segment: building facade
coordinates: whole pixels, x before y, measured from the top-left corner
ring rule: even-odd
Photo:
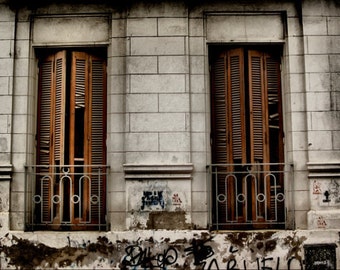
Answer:
[[[276,1],[129,1],[122,3],[107,1],[54,1],[23,3],[13,0],[1,0],[0,5],[0,193],[1,268],[35,268],[190,269],[334,269],[339,266],[340,178],[340,110],[338,105],[340,84],[340,3],[334,0]]]

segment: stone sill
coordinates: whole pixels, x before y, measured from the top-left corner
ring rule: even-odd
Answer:
[[[306,164],[309,172],[308,177],[311,178],[336,178],[340,177],[340,163],[336,162],[329,162],[325,163],[321,162],[319,163],[310,162]]]
[[[12,175],[13,167],[11,164],[0,164],[0,181],[8,181],[12,179]]]
[[[192,180],[193,164],[166,165],[154,164],[142,165],[144,164],[124,164],[125,180],[165,180],[169,179],[174,180]]]

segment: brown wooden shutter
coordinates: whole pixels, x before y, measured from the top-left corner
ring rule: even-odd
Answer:
[[[214,164],[224,164],[228,163],[227,154],[227,129],[226,112],[227,108],[226,101],[226,94],[227,86],[226,75],[227,77],[226,68],[226,56],[224,53],[218,57],[212,66],[212,142],[213,154],[212,158]]]
[[[64,146],[65,140],[64,136],[65,132],[65,111],[66,79],[65,73],[66,71],[66,51],[62,51],[57,53],[55,57],[55,90],[54,99],[55,105],[53,106],[55,109],[53,113],[55,118],[54,125],[54,163],[52,164],[59,165],[64,165]]]
[[[246,136],[245,113],[245,104],[244,71],[244,54],[242,49],[235,49],[221,54],[216,60],[212,67],[213,93],[212,97],[213,131],[213,162],[221,164],[246,163]]]
[[[282,192],[283,177],[282,174],[268,174],[272,170],[282,170],[282,166],[271,167],[270,163],[274,163],[283,162],[283,136],[282,125],[280,71],[280,59],[269,54],[257,51],[250,50],[248,54],[249,62],[249,85],[250,119],[250,133],[251,163],[265,163],[260,167],[255,168],[265,172],[262,176],[258,172],[257,177],[257,193],[262,193],[266,194],[266,204],[255,201],[256,197],[254,196],[253,210],[252,218],[261,221],[261,216],[269,220],[275,211],[275,195],[273,191]],[[255,216],[255,203],[257,203],[257,216]],[[276,182],[273,181],[276,177]]]
[[[106,138],[106,104],[105,100],[106,94],[106,64],[105,60],[88,54],[83,52],[73,52],[73,60],[71,80],[71,121],[70,131],[71,145],[75,145],[78,144],[74,133],[76,117],[75,119],[76,109],[84,108],[84,142],[83,157],[76,157],[75,148],[70,151],[70,161],[73,165],[76,158],[83,158],[86,165],[101,165],[106,163],[106,154],[105,150]]]
[[[265,86],[264,59],[263,53],[251,50],[248,52],[249,78],[249,99],[250,121],[250,145],[251,163],[269,163],[269,136],[267,99],[267,95]]]
[[[63,165],[64,139],[64,120],[65,108],[64,104],[66,84],[65,86],[65,78],[66,52],[62,51],[49,56],[39,62],[39,78],[38,119],[37,142],[37,164],[47,166],[37,168],[38,178],[38,183],[37,187],[41,190],[37,190],[37,194],[42,195],[42,201],[41,208],[37,216],[40,220],[37,222],[51,222],[53,217],[52,212],[51,196],[55,180],[53,175],[54,169],[54,165]],[[47,177],[50,173],[51,175]]]
[[[270,150],[270,162],[275,163],[280,163],[284,162],[283,135],[283,122],[282,107],[281,86],[281,82],[280,57],[274,55],[264,54],[265,76],[265,90],[267,94],[268,110],[268,118]]]
[[[73,164],[80,162],[85,165],[102,165],[106,164],[106,62],[105,60],[83,52],[72,52],[71,94],[70,145],[70,161]],[[91,176],[91,181],[85,181],[83,187],[83,208],[81,217],[83,221],[103,222],[105,218],[106,200],[106,179],[104,175],[98,175],[99,168],[102,172],[106,169],[99,166],[94,168],[84,167],[84,172]],[[76,118],[77,110],[83,113],[83,135],[82,137],[83,143],[79,143],[78,137],[76,134]],[[82,152],[82,157],[76,156],[78,152]],[[80,151],[78,147],[84,147]],[[93,203],[96,199],[98,201]]]
[[[228,82],[227,93],[227,114],[228,154],[228,163],[246,163],[247,154],[246,151],[246,130],[245,96],[244,73],[244,52],[242,48],[228,51],[227,70],[227,78]]]
[[[89,151],[88,156],[90,164],[99,166],[92,171],[96,173],[92,176],[91,190],[91,194],[98,195],[99,199],[98,203],[91,205],[91,218],[97,222],[104,223],[105,219],[106,199],[106,176],[98,174],[106,169],[100,166],[106,164],[106,62],[102,59],[91,55],[90,60],[89,87],[89,125],[90,123],[89,132]]]
[[[93,56],[91,56],[90,60],[91,66],[89,79],[90,93],[89,108],[90,115],[89,113],[91,127],[90,131],[90,147],[91,151],[89,154],[90,163],[96,165],[101,165],[106,164],[106,98],[106,64],[104,60]]]
[[[212,152],[213,164],[220,164],[229,163],[226,175],[224,166],[214,166],[218,175],[213,180],[213,195],[216,199],[220,194],[225,201],[216,201],[214,207],[218,208],[214,220],[220,223],[231,224],[225,228],[233,228],[232,222],[253,224],[254,228],[262,225],[254,225],[273,218],[276,204],[275,199],[275,194],[283,191],[283,175],[269,172],[281,170],[283,168],[272,163],[283,162],[283,139],[280,76],[280,57],[262,51],[240,48],[227,50],[217,56],[212,63]],[[252,162],[252,166],[237,166]]]
[[[69,146],[69,161],[70,165],[81,165],[90,164],[87,162],[85,162],[86,158],[86,153],[85,149],[88,149],[88,145],[86,137],[87,128],[85,123],[87,123],[86,114],[87,107],[86,105],[88,97],[88,74],[89,70],[87,53],[81,52],[72,52],[71,78],[70,99],[70,122],[69,139],[70,137]]]
[[[246,138],[245,115],[245,92],[243,76],[244,76],[244,54],[243,49],[235,49],[220,54],[214,62],[212,66],[212,83],[213,85],[212,102],[213,132],[212,130],[213,148],[213,162],[216,164],[227,164],[242,163],[246,162]],[[237,207],[235,190],[238,185],[233,177],[226,178],[225,172],[229,173],[234,170],[234,166],[217,166],[218,176],[216,190],[218,194],[226,194],[227,198],[225,202],[218,203],[218,218],[220,222],[231,221],[236,221],[236,207]]]

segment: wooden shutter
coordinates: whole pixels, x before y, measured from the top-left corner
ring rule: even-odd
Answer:
[[[226,112],[227,108],[226,99],[226,89],[227,84],[226,79],[227,74],[226,71],[226,54],[221,54],[212,65],[212,142],[213,154],[212,158],[214,164],[224,164],[228,163],[227,154],[227,129]]]
[[[89,132],[89,151],[88,156],[90,164],[99,166],[95,169],[96,174],[92,175],[91,194],[95,194],[98,195],[99,199],[98,203],[93,203],[91,209],[91,218],[97,222],[104,223],[105,219],[106,199],[106,179],[105,175],[98,175],[98,168],[102,173],[105,169],[100,166],[106,164],[106,62],[102,59],[91,55],[90,60],[89,89],[90,93],[89,106],[89,125],[90,123]]]
[[[270,162],[275,163],[280,163],[284,162],[283,135],[283,126],[282,103],[281,90],[280,61],[280,57],[275,55],[265,54],[264,57],[265,75],[264,73],[265,81],[265,92],[267,93],[268,119],[269,134],[270,154]]]
[[[250,145],[251,163],[269,163],[269,135],[268,118],[267,95],[265,86],[264,59],[263,53],[250,50],[248,53],[249,92],[250,130]]]
[[[228,51],[227,76],[227,80],[228,84],[227,89],[227,130],[228,142],[227,146],[228,150],[228,163],[245,163],[247,158],[246,147],[246,124],[245,98],[244,75],[244,53],[243,49],[236,49]]]
[[[88,98],[89,85],[88,81],[89,65],[88,55],[84,52],[72,52],[71,79],[70,102],[70,125],[69,136],[70,140],[69,145],[69,161],[70,165],[89,165],[88,160],[86,163],[86,154],[88,147],[88,141],[86,136],[87,128],[85,124],[89,121],[86,118]]]
[[[212,82],[213,86],[212,101],[212,122],[213,128],[212,132],[213,162],[216,164],[230,164],[246,162],[246,139],[245,116],[245,93],[243,75],[244,77],[244,53],[242,49],[235,49],[221,54],[217,57],[212,66]],[[225,173],[233,171],[234,167],[229,165],[228,167],[222,166],[217,166],[218,174],[216,188],[218,194],[226,194],[227,198],[225,202],[217,203],[216,207],[218,208],[217,214],[220,222],[233,221],[237,218],[236,211],[237,206],[235,190],[238,184],[233,177],[226,178]]]
[[[64,161],[63,157],[64,147],[64,129],[65,123],[64,119],[65,111],[65,91],[66,87],[65,83],[66,61],[66,52],[62,51],[44,58],[39,64],[39,79],[38,118],[37,141],[37,164],[47,166],[38,168],[38,188],[37,193],[42,197],[40,213],[38,214],[39,222],[51,222],[53,217],[53,211],[51,203],[52,190],[55,183],[55,179],[52,173],[54,172],[54,165],[62,165]]]
[[[102,173],[105,168],[98,167],[94,168],[85,167],[88,165],[101,165],[106,164],[106,67],[106,63],[104,59],[82,52],[72,52],[71,92],[70,146],[70,162],[74,164],[81,161],[85,166],[83,171],[91,176],[91,181],[84,180],[83,187],[83,205],[81,217],[83,222],[91,221],[96,222],[101,222],[105,219],[106,199],[106,187],[105,183],[106,179],[104,175],[98,175],[98,168]],[[76,111],[78,110],[82,113],[83,129],[82,143],[78,140],[79,136],[76,136]],[[82,153],[82,158],[75,155],[80,152]],[[80,147],[84,148],[80,151],[76,149]]]
[[[250,118],[250,137],[251,159],[251,163],[263,163],[262,167],[256,168],[266,173],[262,174],[257,173],[257,186],[253,187],[256,192],[253,198],[252,218],[261,221],[261,217],[268,219],[275,213],[275,195],[272,191],[282,192],[283,174],[268,174],[272,170],[282,170],[282,167],[274,167],[268,163],[274,163],[283,162],[283,136],[282,125],[280,71],[280,59],[267,53],[257,51],[249,50],[248,55],[248,59],[249,67],[248,71],[249,77],[249,96]],[[255,195],[261,193],[266,194],[266,204],[256,201]],[[274,175],[276,178],[276,183],[274,180]],[[255,207],[257,203],[257,210]]]
[[[264,76],[265,80],[265,87],[267,95],[268,121],[269,133],[270,163],[284,163],[283,128],[283,124],[281,92],[280,57],[276,55],[264,54],[264,60],[265,72]],[[270,199],[267,204],[267,208],[269,209],[268,219],[274,220],[277,218],[279,222],[284,222],[285,218],[284,207],[284,203],[276,200],[276,193],[284,193],[284,178],[283,174],[274,173],[276,179],[270,183],[270,190],[266,190],[270,195]],[[278,165],[272,165],[270,170],[275,171],[282,171],[284,168],[282,164]]]
[[[242,163],[246,162],[246,145],[245,106],[244,71],[243,49],[235,49],[221,54],[214,62],[212,66],[212,85],[213,90],[212,99],[212,122],[213,128],[212,132],[213,142],[213,162],[217,164],[225,164]]]

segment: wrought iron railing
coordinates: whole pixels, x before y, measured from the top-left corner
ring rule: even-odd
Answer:
[[[211,198],[210,200],[212,212],[211,219],[211,225],[212,229],[238,229],[285,228],[287,218],[286,214],[287,210],[286,206],[287,198],[285,189],[291,181],[292,175],[292,167],[290,164],[278,163],[258,163],[254,164],[214,164],[207,166],[208,174],[208,180]]]
[[[107,230],[106,213],[106,190],[108,169],[108,165],[75,165],[51,166],[34,165],[26,167],[25,198],[25,221],[27,230]]]

